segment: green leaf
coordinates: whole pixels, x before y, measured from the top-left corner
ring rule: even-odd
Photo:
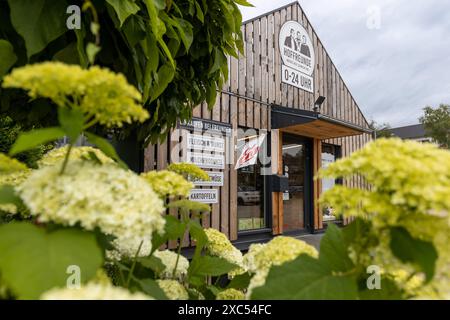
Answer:
[[[15,53],[14,54],[14,49],[10,42],[6,41],[7,40],[0,39],[0,80],[16,62],[17,61],[17,57]]]
[[[158,73],[157,79],[158,79],[154,85],[153,86],[151,94],[151,101],[149,102],[152,102],[158,98],[164,91],[167,87],[169,83],[173,80],[175,74],[175,70],[169,65],[165,64],[159,68]]]
[[[237,4],[242,6],[251,7],[255,7],[252,4],[245,0],[232,0]]]
[[[134,47],[138,42],[146,38],[146,36],[151,36],[146,34],[146,31],[145,24],[142,17],[138,16],[131,16],[124,24],[122,28],[123,32],[125,36],[128,41],[130,47]],[[152,53],[155,54],[155,52]]]
[[[48,44],[62,35],[67,31],[66,22],[67,17],[66,10],[69,4],[64,0],[55,1],[51,0],[8,0],[10,10],[11,22],[18,33],[24,38],[27,51],[27,56],[29,57],[43,50]]]
[[[87,55],[85,51],[84,40],[86,31],[83,27],[81,30],[74,30],[75,32],[76,37],[77,41],[76,43],[79,61],[82,68],[87,68],[89,62],[88,59]]]
[[[196,16],[199,21],[203,23],[204,23],[204,15],[199,3],[197,1],[193,1],[195,2],[196,12]]]
[[[411,235],[404,227],[394,227],[390,229],[390,247],[394,255],[404,263],[411,263],[419,267],[426,275],[427,282],[433,278],[435,271],[435,267],[438,256],[438,254],[432,242],[429,242],[414,238]]]
[[[133,281],[139,285],[143,292],[152,297],[158,300],[167,300],[167,298],[164,292],[163,291],[154,280],[150,279],[138,279],[134,277],[133,276]]]
[[[190,235],[196,242],[196,248],[200,248],[200,250],[205,246],[208,240],[208,239],[204,230],[202,226],[197,221],[191,220],[188,225]]]
[[[242,289],[247,289],[250,283],[251,277],[251,276],[248,272],[240,275],[238,275],[236,276],[232,279],[227,288]]]
[[[155,36],[157,40],[161,40],[166,31],[166,28],[164,22],[158,17],[158,13],[159,9],[154,5],[158,3],[157,2],[153,0],[144,0],[144,2],[146,6],[149,17],[151,30]]]
[[[87,44],[86,49],[86,53],[88,60],[90,64],[94,64],[96,55],[101,51],[101,47],[98,46],[91,42]]]
[[[105,139],[92,133],[86,132],[85,131],[86,138],[87,136],[88,141],[95,145],[106,155],[111,158],[117,161],[123,168],[127,168],[127,166],[120,158],[117,153],[115,149],[108,140]]]
[[[165,265],[161,262],[161,260],[153,255],[149,257],[147,257],[139,258],[138,261],[143,267],[150,269],[157,273],[161,273],[165,269]]]
[[[359,298],[362,300],[399,300],[404,299],[404,295],[403,291],[399,288],[395,282],[389,279],[381,278],[381,289],[374,289],[372,290],[366,289],[359,292]]]
[[[166,221],[165,228],[165,235],[167,236],[168,240],[175,240],[183,237],[187,227],[185,223],[183,223],[175,217],[170,215],[168,215],[164,217]]]
[[[24,151],[32,149],[38,146],[61,138],[65,136],[65,132],[62,128],[58,127],[52,127],[50,128],[38,129],[30,131],[31,132],[21,133],[9,152],[10,155],[14,155]]]
[[[60,229],[53,232],[48,232],[44,229],[25,222],[14,222],[0,227],[0,271],[3,280],[19,299],[37,299],[44,292],[54,287],[65,287],[70,275],[67,271],[68,266],[77,265],[81,271],[81,282],[83,283],[93,278],[103,262],[102,252],[96,242],[94,234],[74,229]]]
[[[17,206],[22,204],[22,202],[21,198],[17,195],[13,186],[7,185],[0,185],[0,204],[13,204]]]
[[[174,21],[176,21],[176,23],[174,23],[174,27],[178,30],[178,33],[185,48],[187,53],[190,48],[193,41],[193,28],[191,24],[187,21],[183,19],[177,17],[173,17]]]
[[[77,44],[76,42],[72,42],[64,48],[59,51],[53,56],[53,60],[59,61],[68,64],[78,64],[80,63],[80,59],[79,54],[77,48]]]
[[[133,0],[106,0],[114,9],[120,21],[120,28],[128,17],[135,14],[140,10],[139,6],[135,4]]]
[[[271,269],[264,286],[253,289],[251,298],[258,300],[350,300],[358,298],[357,286],[355,278],[351,276],[339,275],[334,275],[331,269],[318,260],[306,255],[302,255],[293,261]]]
[[[190,276],[207,276],[205,275],[214,276],[218,276],[226,274],[238,267],[234,264],[230,263],[222,258],[209,256],[200,256],[196,264],[191,264],[188,271]]]
[[[79,110],[67,108],[61,108],[61,106],[58,110],[58,119],[62,129],[64,130],[66,134],[69,138],[71,143],[75,143],[82,132],[83,131],[84,117],[83,113]]]
[[[217,87],[215,83],[213,82],[210,83],[210,84],[206,86],[206,101],[208,105],[209,108],[212,109],[216,101],[217,95],[217,90],[216,92]]]
[[[211,74],[221,69],[224,64],[227,65],[227,59],[223,52],[217,48],[213,51],[215,51],[214,59],[214,63],[209,72],[209,74]]]
[[[321,241],[320,247],[320,251],[319,260],[325,265],[327,265],[334,271],[344,272],[349,270],[354,267],[352,260],[348,257],[348,247],[346,244],[343,233],[343,230],[339,228],[333,224],[329,224],[328,228],[324,236]]]

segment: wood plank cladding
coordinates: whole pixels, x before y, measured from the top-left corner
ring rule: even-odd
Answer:
[[[354,124],[369,129],[368,123],[361,112],[357,104],[321,41],[314,30],[299,4],[296,2],[261,17],[245,22],[242,28],[245,40],[245,52],[240,57],[236,64],[231,69],[231,82],[237,81],[233,78],[238,71],[238,78],[239,88],[224,88],[224,90],[253,100],[240,99],[239,112],[242,116],[239,120],[239,125],[253,128],[254,113],[259,111],[259,103],[255,108],[253,99],[266,103],[287,107],[306,110],[313,110],[315,100],[320,96],[327,97],[320,110],[322,114],[336,119]],[[316,65],[314,69],[314,94],[281,82],[281,69],[282,61],[279,50],[278,37],[282,24],[290,20],[295,20],[302,24],[309,34],[314,46]]]
[[[340,146],[344,158],[361,148],[373,138],[363,130],[369,128],[368,123],[313,27],[299,4],[296,2],[244,23],[241,28],[244,39],[244,52],[236,58],[228,57],[229,78],[219,93],[214,107],[210,110],[204,102],[193,110],[193,116],[205,120],[230,124],[233,129],[227,147],[223,186],[218,188],[219,202],[213,205],[211,213],[202,219],[202,226],[216,228],[228,236],[230,240],[238,240],[238,175],[234,167],[236,160],[235,146],[237,141],[237,128],[255,129],[268,132],[271,146],[272,174],[282,174],[282,133],[285,132],[311,138],[313,146],[313,175],[321,168],[321,150],[324,143]],[[290,20],[295,20],[305,28],[314,46],[315,58],[315,66],[313,75],[314,89],[312,93],[281,82],[282,59],[280,54],[278,36],[283,23]],[[319,96],[327,97],[320,110],[321,115],[338,121],[316,120],[306,124],[275,130],[271,129],[271,111],[272,105],[302,110],[313,111],[314,103]],[[182,161],[184,152],[176,142],[186,140],[186,132],[175,132],[165,142],[146,148],[144,156],[144,171],[164,169],[169,163]],[[283,197],[281,193],[271,193],[272,206],[265,213],[272,216],[271,227],[274,235],[283,233]],[[320,180],[313,183],[314,205],[314,229],[321,229],[323,225],[322,216],[316,201],[321,191]],[[370,188],[360,175],[343,180],[344,185],[351,187]],[[185,247],[192,243],[188,237],[182,240]],[[166,214],[179,215],[175,210],[169,210]],[[171,242],[168,247],[176,247],[177,243]],[[343,126],[338,123],[346,123],[351,126]]]

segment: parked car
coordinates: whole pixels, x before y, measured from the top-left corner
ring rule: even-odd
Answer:
[[[238,205],[244,205],[258,203],[260,200],[260,191],[250,187],[238,187]]]

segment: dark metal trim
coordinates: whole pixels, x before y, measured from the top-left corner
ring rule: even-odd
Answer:
[[[327,122],[340,125],[356,130],[371,134],[373,133],[373,130],[365,128],[359,126],[348,122],[333,118],[330,117],[322,114],[318,114],[318,119],[321,120],[327,121]]]
[[[298,124],[303,124],[317,120],[322,120],[330,123],[339,125],[358,131],[362,133],[367,133],[372,134],[373,130],[367,129],[357,125],[341,120],[330,117],[313,111],[297,109],[289,108],[273,104],[271,106],[272,117],[271,118],[271,123],[272,129],[278,129],[288,127],[287,123],[292,123],[291,126]],[[281,119],[276,115],[280,115],[291,117],[288,120],[287,117],[282,117]]]

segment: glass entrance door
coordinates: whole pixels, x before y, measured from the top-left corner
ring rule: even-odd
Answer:
[[[283,171],[284,175],[288,177],[289,183],[289,192],[283,195],[283,205],[284,209],[283,218],[283,232],[298,231],[305,229],[305,219],[306,215],[305,204],[305,182],[307,177],[309,176],[306,171],[306,155],[307,157],[306,143],[304,142],[298,137],[287,135],[283,135],[282,142],[282,151]]]

